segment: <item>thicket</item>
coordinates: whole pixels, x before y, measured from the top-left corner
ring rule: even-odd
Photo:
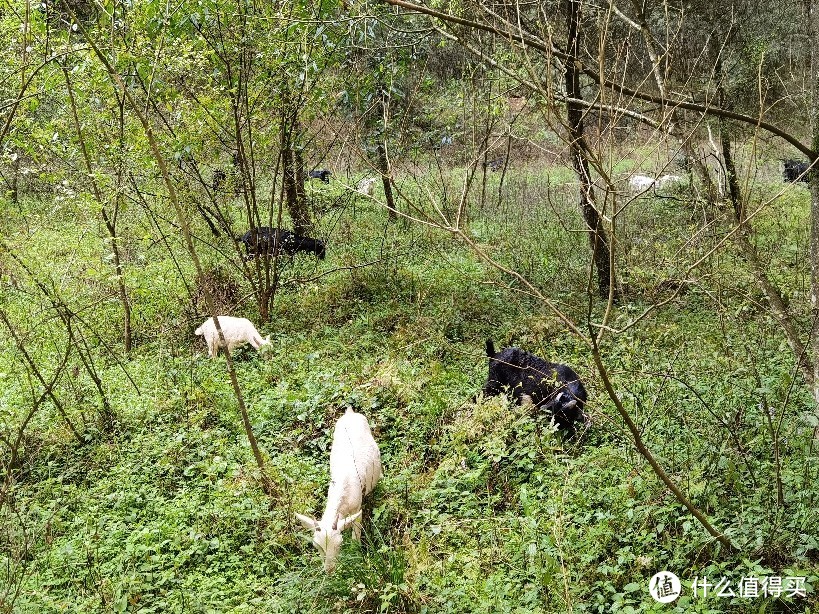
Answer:
[[[810,130],[807,34],[756,7],[738,7],[749,27],[710,7],[584,7],[573,1],[554,6],[554,22],[525,7],[454,4],[431,17],[374,6],[198,3],[6,3],[0,16],[4,63],[0,67],[0,288],[0,609],[4,611],[363,611],[458,612],[814,611],[819,558],[815,346],[813,184],[782,184],[779,162]],[[381,449],[385,476],[366,507],[363,544],[345,542],[338,571],[328,577],[293,512],[320,514],[326,492],[328,447],[334,421],[348,405],[368,415]],[[589,389],[588,424],[575,440],[554,434],[545,418],[500,398],[472,400],[486,376],[485,338],[574,366]],[[221,313],[249,317],[273,341],[269,353],[245,348],[211,361],[193,331],[205,317]],[[326,241],[327,259],[280,253],[247,260],[235,238],[252,226],[284,226]],[[691,597],[692,578],[804,577],[807,597]],[[648,579],[663,569],[684,579],[683,597],[668,607],[648,595]],[[678,174],[670,188],[630,193],[629,176]],[[702,112],[672,103],[682,90],[708,96]],[[372,198],[354,190],[364,176],[379,179]],[[331,169],[330,184],[306,180],[309,169]],[[620,98],[607,98],[606,78],[620,75]],[[611,250],[610,274],[599,276],[601,246]],[[629,100],[621,87],[644,89]],[[629,64],[629,48],[646,53]]]

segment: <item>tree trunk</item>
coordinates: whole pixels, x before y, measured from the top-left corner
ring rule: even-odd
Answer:
[[[295,173],[295,182],[296,196],[298,209],[305,212],[309,220],[309,211],[305,191],[305,179],[306,181],[302,150],[298,147],[294,148]]]
[[[118,104],[118,129],[120,145],[120,154],[117,159],[116,184],[116,193],[114,197],[114,205],[113,214],[110,219],[103,206],[102,211],[103,220],[109,230],[118,286],[119,297],[123,308],[124,347],[126,354],[132,350],[132,328],[130,300],[125,283],[124,274],[120,250],[120,240],[116,228],[118,217],[121,209],[125,168],[124,153],[126,151],[125,138],[124,98],[117,96]]]
[[[599,214],[595,205],[593,188],[586,152],[588,148],[584,136],[583,107],[576,103],[567,102],[567,114],[571,154],[573,167],[580,183],[580,202],[583,218],[590,231],[589,240],[592,248],[593,262],[597,271],[599,296],[604,299],[617,295],[614,277],[611,268],[611,249]],[[580,2],[576,0],[567,0],[567,53],[569,57],[565,64],[565,79],[567,96],[571,99],[581,100],[580,75],[573,58],[578,57],[579,43]]]
[[[20,170],[21,156],[18,152],[18,156],[12,164],[11,181],[9,186],[11,191],[11,199],[14,204],[19,204],[19,184]]]
[[[394,201],[391,184],[391,171],[386,149],[387,129],[389,114],[389,90],[383,83],[379,83],[378,94],[380,104],[381,120],[381,129],[378,138],[378,144],[376,148],[377,167],[380,172],[385,195],[385,200],[388,210],[388,217],[391,221],[397,219],[397,212]]]
[[[307,234],[311,225],[304,198],[299,199],[299,188],[297,184],[296,160],[288,123],[285,119],[282,123],[283,132],[281,153],[286,207],[292,219],[294,233],[301,235]]]
[[[385,200],[388,210],[388,215],[390,220],[395,220],[397,216],[391,185],[391,176],[388,157],[387,157],[385,145],[381,142],[377,147],[377,157],[378,169],[381,175],[385,196]]]
[[[123,309],[123,337],[124,349],[126,353],[131,352],[132,346],[131,307],[124,279],[124,274],[119,247],[119,238],[117,235],[115,224],[108,215],[104,207],[100,211],[110,239],[113,258],[113,262],[116,274],[118,296]]]
[[[819,419],[819,172],[816,167],[819,162],[819,158],[815,158],[810,161],[814,166],[808,175],[811,198],[811,231],[810,252],[811,274],[811,333],[813,380],[811,390],[814,400],[817,419]],[[819,151],[819,7],[813,2],[808,0],[807,4],[809,36],[807,42],[810,52],[811,95],[810,108],[813,153]],[[814,435],[819,439],[819,425],[814,429]]]

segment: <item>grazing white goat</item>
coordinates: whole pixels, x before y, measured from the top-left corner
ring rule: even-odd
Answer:
[[[641,192],[649,189],[655,185],[655,180],[649,176],[637,174],[630,178],[629,185],[632,192]]]
[[[348,407],[347,411],[336,423],[330,455],[330,479],[325,510],[321,519],[317,521],[311,517],[299,514],[295,516],[306,529],[313,531],[313,543],[323,558],[325,572],[330,573],[334,571],[343,539],[342,531],[352,525],[354,539],[360,540],[361,531],[362,497],[371,492],[382,475],[382,469],[379,448],[373,437],[366,417]]]
[[[262,345],[270,344],[269,337],[263,339],[253,324],[248,319],[228,316],[217,316],[229,351],[231,352],[237,347],[249,342],[256,350]],[[220,344],[219,336],[212,318],[208,318],[204,323],[193,332],[197,335],[202,335],[207,343],[209,357],[216,358],[219,348],[225,346]]]
[[[360,180],[357,185],[357,192],[365,196],[372,196],[373,192],[374,185],[378,178],[372,177],[368,177]]]

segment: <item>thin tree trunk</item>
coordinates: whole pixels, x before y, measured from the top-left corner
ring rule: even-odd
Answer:
[[[611,249],[599,214],[595,205],[595,197],[586,154],[587,146],[584,135],[583,107],[570,101],[566,104],[572,162],[576,174],[580,183],[580,202],[583,218],[590,231],[589,238],[592,249],[594,265],[597,271],[598,283],[598,291],[601,298],[606,299],[611,295],[616,296],[616,287],[611,268]],[[568,37],[567,52],[569,59],[565,65],[565,80],[567,97],[581,101],[580,74],[573,59],[578,57],[579,47],[580,2],[576,0],[567,0],[567,27]]]
[[[379,143],[377,147],[377,157],[378,169],[381,175],[385,196],[385,200],[388,210],[388,216],[390,220],[395,220],[397,216],[391,184],[391,175],[389,163],[384,143]]]
[[[392,221],[397,218],[397,212],[392,191],[391,180],[391,170],[386,148],[387,130],[389,115],[389,92],[386,86],[382,83],[379,87],[380,113],[381,111],[381,128],[379,136],[379,141],[376,149],[377,167],[381,175],[382,183],[385,195],[385,200],[388,210],[388,219]]]
[[[283,116],[282,121],[282,142],[281,155],[285,194],[287,208],[292,220],[294,232],[301,235],[306,234],[310,227],[310,220],[303,201],[300,201],[297,180],[296,164],[290,122]]]
[[[307,204],[305,189],[305,179],[306,181],[302,150],[298,147],[294,147],[294,152],[295,170],[294,168],[296,196],[299,210],[306,211],[309,217],[309,212]]]
[[[11,193],[11,199],[14,204],[19,204],[19,181],[20,173],[21,155],[17,151],[18,155],[12,164],[11,177],[11,181],[9,185]]]
[[[8,461],[4,461],[5,469],[5,478],[3,487],[0,491],[0,507],[5,503],[7,494],[15,479],[15,470],[20,468],[20,449],[28,425],[45,399],[49,397],[61,374],[68,363],[72,347],[71,340],[67,340],[65,353],[53,372],[49,382],[45,385],[45,389],[38,397],[34,399],[31,407],[17,429],[17,433],[13,440],[10,436],[5,442],[10,449]]]
[[[125,131],[124,100],[121,96],[117,96],[118,108],[118,125],[120,145],[120,154],[117,159],[117,171],[116,192],[114,198],[114,208],[110,220],[104,207],[102,209],[102,215],[111,239],[113,257],[117,280],[119,298],[123,308],[124,347],[126,354],[132,350],[132,332],[131,309],[130,301],[125,283],[122,261],[120,252],[119,237],[116,231],[116,226],[120,210],[124,170],[124,161],[123,156],[126,151],[124,129]]]
[[[106,395],[104,390],[102,381],[99,376],[92,358],[90,349],[84,337],[81,333],[75,333],[72,324],[72,318],[76,315],[63,303],[56,308],[60,318],[65,325],[69,338],[73,343],[77,351],[77,354],[86,372],[92,380],[97,390],[102,406],[101,416],[105,430],[108,430],[114,426],[115,415]]]
[[[816,167],[819,163],[818,157],[809,160],[814,166],[808,175],[811,198],[811,231],[810,252],[811,274],[811,340],[813,376],[812,394],[815,405],[815,413],[819,418],[819,171]],[[819,7],[812,0],[807,0],[808,24],[809,35],[807,42],[810,50],[811,98],[811,107],[812,151],[819,152]],[[814,430],[815,437],[819,438],[819,425]]]

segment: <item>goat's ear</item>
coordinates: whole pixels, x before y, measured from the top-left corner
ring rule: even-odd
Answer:
[[[350,525],[361,517],[362,513],[362,510],[360,510],[352,515],[346,517],[342,519],[338,522],[338,532],[344,531],[346,527]]]
[[[309,530],[315,530],[318,526],[318,522],[312,518],[308,516],[303,515],[296,513],[295,516],[299,521],[303,527]]]

